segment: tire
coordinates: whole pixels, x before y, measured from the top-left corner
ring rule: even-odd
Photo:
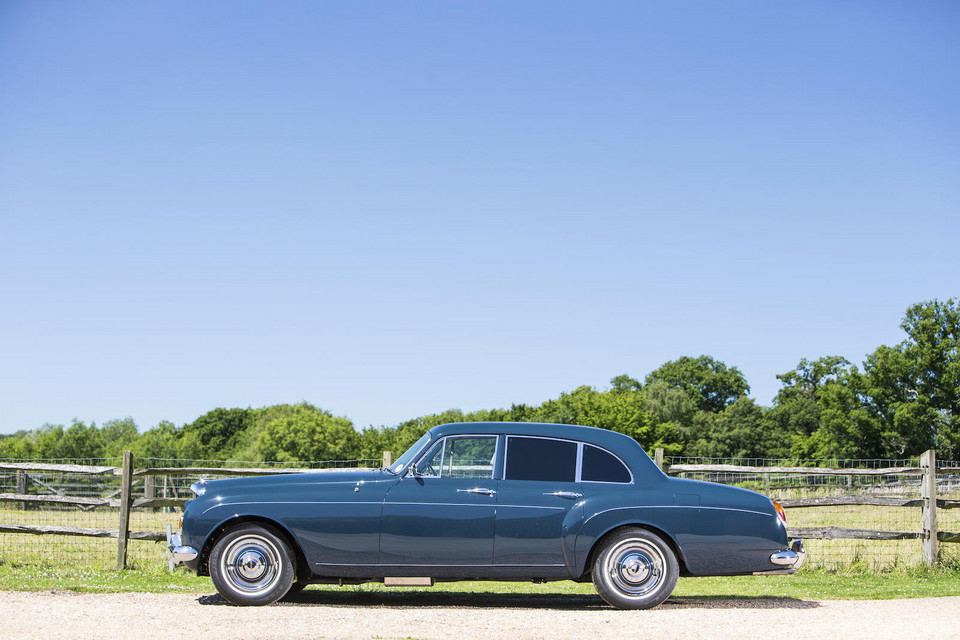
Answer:
[[[284,600],[299,593],[312,583],[302,580],[298,580],[293,583],[291,587],[284,596],[282,596],[281,600]]]
[[[219,594],[236,605],[245,606],[271,604],[285,595],[294,583],[295,565],[290,548],[284,540],[270,529],[254,524],[244,524],[230,530],[217,541],[210,555],[209,564],[211,578]]]
[[[679,566],[675,555],[670,546],[658,536],[646,530],[637,528],[627,528],[615,532],[602,542],[602,546],[595,556],[592,569],[592,579],[598,593],[608,604],[621,609],[647,609],[655,607],[667,599],[675,587],[679,572]]]

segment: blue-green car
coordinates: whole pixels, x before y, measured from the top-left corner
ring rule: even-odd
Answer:
[[[667,477],[632,438],[607,430],[570,425],[519,423],[456,423],[432,428],[390,467],[372,471],[321,472],[209,481],[193,485],[197,497],[186,504],[181,529],[169,542],[173,560],[211,578],[222,597],[239,605],[267,605],[312,583],[420,585],[459,580],[592,581],[605,601],[618,608],[650,608],[669,597],[679,575],[694,576],[794,572],[804,560],[803,541],[788,541],[783,510],[767,497],[745,489]]]

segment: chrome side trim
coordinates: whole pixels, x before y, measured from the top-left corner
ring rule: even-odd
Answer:
[[[216,508],[225,507],[232,507],[246,505],[287,504],[313,504],[320,505],[324,504],[347,505],[373,505],[432,506],[457,506],[474,507],[519,508],[531,509],[564,510],[566,507],[531,505],[479,503],[417,502],[367,501],[352,501],[348,502],[340,501],[272,501],[268,502],[243,502],[223,503],[211,506],[202,513],[204,514]]]
[[[753,510],[728,507],[723,507],[680,505],[636,505],[632,506],[615,507],[596,512],[589,517],[586,521],[607,512],[619,510],[634,509],[703,509],[749,513],[771,517],[775,517],[775,514],[766,513]]]

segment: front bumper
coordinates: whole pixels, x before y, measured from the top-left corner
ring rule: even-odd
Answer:
[[[803,565],[806,553],[802,539],[795,539],[791,544],[790,549],[778,552],[771,555],[769,560],[773,564],[783,569],[778,570],[793,573]]]
[[[189,566],[193,565],[200,554],[195,548],[182,545],[179,533],[169,533],[167,539],[167,544],[171,565],[185,564]]]

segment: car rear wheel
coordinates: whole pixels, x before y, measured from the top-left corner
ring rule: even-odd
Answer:
[[[636,528],[618,530],[605,540],[595,557],[592,569],[592,579],[598,593],[610,605],[623,609],[647,609],[657,606],[667,599],[675,587],[679,572],[678,562],[670,546],[658,536],[647,530]]]
[[[268,528],[253,524],[244,524],[230,530],[217,541],[210,555],[209,565],[211,578],[220,595],[236,605],[265,605],[277,601],[290,590],[295,578],[295,569],[293,557],[288,545],[281,537]]]

